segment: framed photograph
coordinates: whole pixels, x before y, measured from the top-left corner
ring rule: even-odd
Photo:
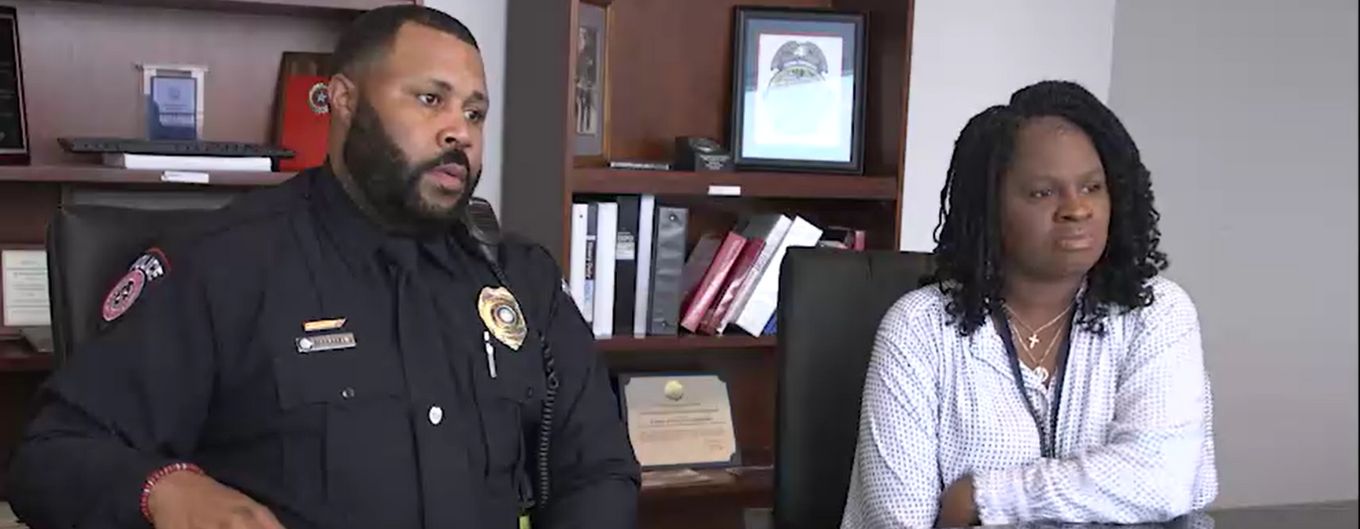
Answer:
[[[573,110],[574,152],[577,157],[596,158],[603,159],[606,155],[607,102],[608,74],[607,70],[608,28],[609,13],[606,0],[586,1],[579,3],[575,64]]]
[[[142,74],[142,106],[146,117],[145,134],[149,140],[196,140],[203,137],[204,99],[206,67],[186,65],[138,64]]]
[[[815,171],[863,173],[863,121],[865,90],[865,18],[862,14],[815,10],[737,7],[734,13],[733,85],[731,137],[733,161],[739,169]]]

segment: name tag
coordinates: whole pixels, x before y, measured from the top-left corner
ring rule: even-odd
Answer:
[[[353,348],[358,345],[353,333],[346,332],[321,335],[299,337],[295,339],[296,348],[299,353],[305,354]]]

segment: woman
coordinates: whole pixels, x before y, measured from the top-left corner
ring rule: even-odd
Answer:
[[[935,281],[901,298],[883,319],[866,377],[859,440],[843,523],[843,529],[955,526],[1043,521],[1109,523],[1148,523],[1168,520],[1206,506],[1218,492],[1212,440],[1210,387],[1204,368],[1196,310],[1184,290],[1157,274],[1166,267],[1148,173],[1131,138],[1115,115],[1089,92],[1074,83],[1045,81],[1015,92],[1008,105],[989,108],[969,121],[957,141],[942,198]]]

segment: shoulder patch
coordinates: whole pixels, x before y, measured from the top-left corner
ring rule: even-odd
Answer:
[[[154,247],[149,249],[131,265],[127,273],[118,280],[107,294],[101,308],[101,316],[107,322],[111,322],[119,318],[129,310],[142,293],[146,286],[166,276],[170,270],[169,261],[160,249]]]
[[[140,270],[144,272],[148,281],[153,281],[161,278],[169,272],[170,263],[163,251],[155,247],[150,248],[140,257],[133,264],[131,268]]]

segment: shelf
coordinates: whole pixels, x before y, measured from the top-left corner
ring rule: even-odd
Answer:
[[[604,168],[575,168],[571,174],[573,192],[580,194],[639,194],[713,196],[734,196],[768,198],[835,199],[882,201],[896,201],[898,193],[896,178],[854,175],[754,172],[702,172],[627,170]]]
[[[96,3],[104,5],[182,9],[237,13],[260,14],[322,15],[351,16],[363,11],[390,4],[410,4],[415,2],[398,0],[73,0],[82,3]]]
[[[710,498],[717,496],[748,497],[759,503],[768,502],[773,491],[773,469],[769,467],[737,467],[733,473],[725,469],[707,469],[697,471],[714,479],[711,483],[682,484],[647,487],[641,488],[641,498],[645,501],[659,501],[682,500],[701,497]]]
[[[15,339],[0,340],[0,373],[13,372],[43,372],[50,371],[54,365],[54,360],[52,354],[35,353],[25,342]]]
[[[154,170],[133,170],[93,165],[36,165],[32,166],[0,166],[0,182],[81,183],[108,184],[197,185],[178,182],[165,182],[160,179],[164,171]],[[296,173],[288,172],[209,171],[197,171],[210,173],[209,186],[243,187],[275,185],[289,179]]]
[[[680,336],[655,336],[642,338],[620,337],[597,340],[598,349],[603,352],[668,352],[698,350],[767,349],[772,349],[778,344],[775,336],[754,337],[742,335],[722,336],[682,335]]]

